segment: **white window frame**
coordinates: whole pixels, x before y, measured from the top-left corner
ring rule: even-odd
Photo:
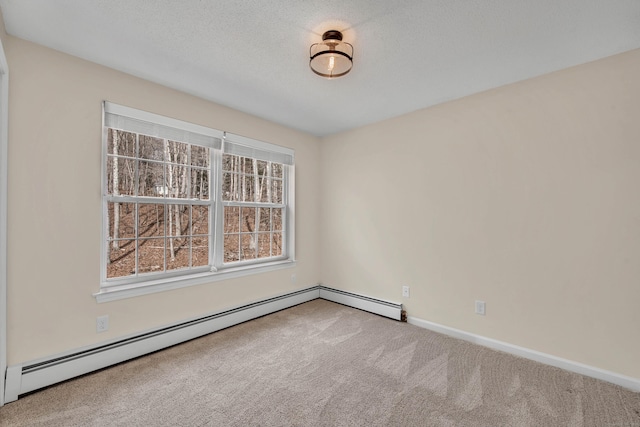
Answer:
[[[295,168],[294,153],[292,149],[159,115],[104,101],[103,105],[102,166],[102,217],[100,290],[94,294],[98,302],[104,302],[188,286],[218,281],[295,266],[295,229],[294,188]],[[107,279],[108,233],[107,203],[114,198],[107,193],[107,152],[108,130],[111,128],[153,136],[172,135],[169,139],[187,143],[174,136],[177,132],[199,140],[220,140],[220,144],[208,144],[211,154],[210,168],[211,172],[209,213],[209,266],[192,269]],[[283,163],[283,177],[282,202],[284,206],[283,225],[283,248],[281,256],[228,263],[223,263],[223,211],[225,203],[222,199],[222,159],[223,153]],[[124,198],[133,200],[138,197]],[[179,203],[180,199],[171,201]]]

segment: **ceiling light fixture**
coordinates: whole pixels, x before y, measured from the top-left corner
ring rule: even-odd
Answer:
[[[330,79],[340,77],[346,75],[351,69],[353,65],[353,47],[350,43],[342,42],[342,35],[341,31],[331,30],[325,32],[322,37],[322,42],[311,45],[310,50],[310,60],[309,65],[313,72],[319,75]]]

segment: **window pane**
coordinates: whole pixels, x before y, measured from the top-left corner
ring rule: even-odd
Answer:
[[[193,145],[191,147],[191,165],[196,166],[205,167],[203,168],[208,168],[210,163],[210,148]]]
[[[272,256],[278,256],[282,255],[283,251],[282,244],[282,234],[280,233],[273,233],[272,238]]]
[[[266,203],[270,203],[272,196],[272,189],[273,185],[272,182],[272,178],[266,177],[261,178],[260,193],[260,201]]]
[[[121,277],[128,276],[135,274],[135,248],[136,250],[135,240],[121,240],[117,241],[108,242],[107,253],[108,253],[107,266],[107,278]]]
[[[109,237],[113,239],[122,238],[135,238],[135,204],[131,203],[113,203],[109,202],[107,207],[108,215]]]
[[[164,271],[164,254],[165,250],[163,237],[158,239],[142,239],[138,241],[138,263],[139,273],[161,272]]]
[[[138,157],[142,159],[154,160],[161,161],[165,161],[165,149],[164,140],[159,138],[152,137],[144,135],[139,135],[139,150]]]
[[[267,176],[268,174],[268,162],[260,160],[256,160],[257,168],[257,173],[261,178]]]
[[[256,239],[255,234],[251,233],[252,234],[241,234],[241,260],[250,260],[256,258]]]
[[[140,237],[161,237],[165,235],[165,226],[164,222],[165,218],[165,206],[161,204],[148,204],[142,203],[138,205],[138,233]]]
[[[270,184],[269,183],[267,179],[267,177],[261,176],[259,176],[257,186],[255,192],[254,197],[256,197],[255,201],[261,201],[268,202],[267,196],[268,192],[266,187]]]
[[[189,220],[190,214],[189,209],[189,205],[177,205],[169,204],[167,207],[167,236],[182,236],[191,234]]]
[[[282,231],[283,229],[283,225],[282,220],[284,208],[274,208],[272,211],[272,226],[274,231]]]
[[[240,224],[242,232],[251,232],[255,231],[255,222],[256,208],[252,208],[242,207],[241,212],[242,223]]]
[[[192,237],[192,267],[205,266],[209,264],[209,238],[202,236]]]
[[[108,131],[108,145],[107,150],[108,154],[121,156],[134,157],[136,156],[135,144],[136,142],[136,135],[137,134],[109,128]],[[117,146],[113,143],[117,140]]]
[[[222,163],[223,171],[230,171],[237,172],[239,171],[238,162],[238,157],[233,155],[227,154],[223,154]]]
[[[283,176],[283,165],[278,163],[272,163],[272,176],[278,178],[282,178]]]
[[[271,241],[270,233],[260,233],[258,237],[258,241],[259,255],[260,258],[270,257],[271,255],[270,251]]]
[[[224,235],[224,262],[232,262],[240,260],[239,251],[240,250],[239,245],[239,235],[236,234]]]
[[[181,142],[172,141],[168,141],[168,151],[166,154],[168,154],[166,161],[182,165],[187,165],[188,163],[189,145]]]
[[[222,189],[222,194],[223,200],[228,201],[236,201],[240,200],[240,181],[238,175],[232,173],[226,172],[223,174]]]
[[[178,198],[189,198],[189,191],[190,171],[187,166],[167,164],[166,169],[165,185],[167,190],[165,197]]]
[[[240,184],[239,189],[241,197],[238,198],[241,200],[250,202],[254,201],[254,180],[252,175],[240,175]]]
[[[283,202],[282,193],[282,181],[278,179],[273,179],[272,182],[272,203],[278,203],[278,204]]]
[[[254,174],[253,159],[249,158],[241,157],[240,163],[242,168],[241,172],[245,173],[246,174]]]
[[[142,161],[138,161],[139,177],[138,196],[146,196],[161,197],[165,196],[169,189],[164,183],[164,164],[162,163]]]
[[[167,270],[171,270],[184,268],[188,268],[190,265],[190,253],[189,248],[190,238],[188,237],[167,238],[166,256],[167,264]]]
[[[180,214],[182,229],[182,235],[189,235],[193,234],[192,230],[191,217],[191,205],[178,205],[181,206],[180,210]]]
[[[236,233],[240,231],[240,207],[232,207],[226,206],[228,207],[224,207],[224,233]]]
[[[191,172],[191,198],[202,200],[209,200],[209,195],[210,193],[209,188],[210,178],[210,174],[209,170],[202,169],[198,169],[194,168]]]
[[[207,206],[194,205],[192,208],[192,235],[203,234],[209,234],[209,207]]]
[[[257,231],[270,231],[271,227],[270,209],[268,208],[259,208],[258,212],[259,216],[259,230]]]
[[[114,195],[134,195],[135,187],[135,160],[109,156],[107,159],[107,194]]]

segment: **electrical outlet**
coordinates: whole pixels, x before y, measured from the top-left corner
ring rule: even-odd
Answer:
[[[485,315],[486,313],[486,304],[484,301],[480,301],[476,300],[475,303],[475,313],[481,315]]]
[[[410,296],[410,287],[408,286],[402,286],[402,296],[405,298],[409,298]]]
[[[104,332],[108,330],[109,324],[109,318],[108,314],[103,316],[97,317],[96,322],[96,329],[97,333]]]
[[[291,277],[291,283],[294,284],[296,283],[296,274],[292,274]]]

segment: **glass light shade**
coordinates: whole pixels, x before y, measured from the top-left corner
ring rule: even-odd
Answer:
[[[314,44],[310,48],[310,67],[314,73],[327,78],[334,78],[346,75],[351,70],[353,63],[353,47],[350,43],[342,42],[342,36],[340,32],[332,30],[324,33],[323,38],[323,42]]]

